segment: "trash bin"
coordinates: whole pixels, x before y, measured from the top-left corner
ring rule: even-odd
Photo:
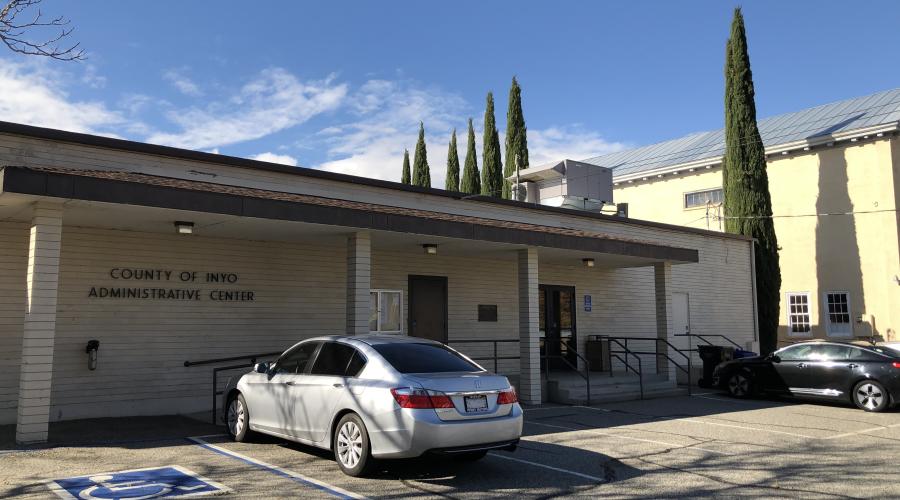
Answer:
[[[733,355],[733,359],[738,359],[743,358],[754,357],[758,356],[758,353],[741,349],[735,349]]]
[[[699,345],[698,352],[703,364],[703,376],[698,382],[698,386],[707,388],[712,387],[713,381],[713,373],[716,366],[724,361],[734,359],[735,352],[735,348],[711,345]]]
[[[586,345],[586,357],[590,365],[590,370],[594,372],[606,371],[610,368],[607,367],[609,346],[609,340],[598,336],[589,336]]]

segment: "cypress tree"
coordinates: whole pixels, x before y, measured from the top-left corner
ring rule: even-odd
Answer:
[[[526,133],[527,131],[521,105],[521,89],[515,77],[513,77],[509,95],[507,118],[506,140],[504,178],[505,180],[516,173],[516,159],[518,154],[519,169],[527,169],[529,164]],[[504,180],[502,194],[505,199],[513,198],[510,182]]]
[[[501,197],[504,184],[499,139],[494,116],[494,101],[492,91],[487,94],[487,104],[484,119],[483,146],[482,180],[481,193],[488,196]]]
[[[453,129],[448,151],[447,168],[445,186],[446,191],[460,191],[460,183],[459,172],[460,168],[458,155],[457,144],[456,129]]]
[[[467,150],[464,167],[463,175],[460,188],[461,192],[469,194],[480,194],[481,190],[480,174],[478,168],[475,141],[475,137],[472,119],[468,119],[468,131]]]
[[[781,280],[777,240],[773,222],[764,148],[757,126],[753,84],[743,18],[740,8],[736,8],[726,49],[725,86],[725,153],[723,161],[723,177],[725,228],[727,232],[750,236],[756,239],[755,255],[758,319],[760,339],[760,350],[764,353],[772,352],[776,348]]]
[[[404,149],[404,153],[402,170],[401,179],[401,183],[409,185],[411,182],[410,166],[408,149]]]
[[[431,187],[431,183],[430,172],[427,160],[427,155],[424,134],[424,127],[421,121],[420,126],[419,133],[414,155],[412,178],[412,184],[417,186],[426,187]]]

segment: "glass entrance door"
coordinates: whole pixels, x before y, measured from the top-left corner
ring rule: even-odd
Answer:
[[[575,288],[570,286],[546,285],[539,285],[539,308],[541,339],[541,355],[547,354],[552,357],[547,360],[551,369],[567,368],[564,361],[555,356],[561,356],[573,366],[577,366],[577,357],[573,351],[577,345],[575,313]]]

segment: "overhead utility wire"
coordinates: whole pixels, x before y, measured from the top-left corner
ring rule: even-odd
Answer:
[[[716,219],[763,219],[786,218],[816,217],[829,216],[845,216],[861,214],[869,214],[878,213],[897,212],[896,208],[891,209],[886,209],[859,211],[835,212],[828,212],[808,214],[793,214],[748,216],[725,216],[713,215],[712,217]]]

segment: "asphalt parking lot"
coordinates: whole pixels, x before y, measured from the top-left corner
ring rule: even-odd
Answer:
[[[539,498],[565,496],[624,498],[726,497],[883,498],[900,496],[900,411],[872,415],[847,406],[812,405],[788,401],[736,400],[716,393],[585,407],[542,406],[526,409],[525,436],[516,452],[493,452],[477,463],[458,463],[435,459],[419,459],[385,463],[372,477],[360,479],[342,475],[328,453],[275,439],[261,438],[251,443],[230,443],[220,428],[182,417],[116,419],[58,423],[51,430],[51,443],[47,447],[18,451],[10,445],[11,428],[0,428],[0,497],[55,498],[53,480],[152,467],[175,466],[198,475],[221,488],[219,493],[237,497],[382,498],[444,497],[449,498],[490,498],[500,496]]]

